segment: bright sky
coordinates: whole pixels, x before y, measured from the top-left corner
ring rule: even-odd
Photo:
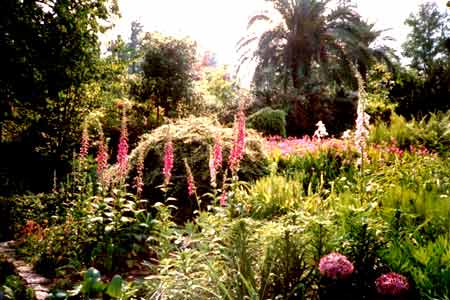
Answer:
[[[180,36],[189,36],[196,40],[202,48],[213,51],[216,55],[219,63],[234,65],[236,59],[235,46],[238,40],[246,34],[246,27],[249,16],[267,7],[266,1],[262,0],[119,0],[120,10],[123,17],[116,22],[116,28],[108,34],[110,39],[121,33],[123,38],[128,39],[130,31],[130,25],[133,20],[139,20],[144,27],[143,31],[158,31],[166,34]],[[356,0],[358,10],[364,18],[377,24],[377,29],[393,28],[387,34],[398,40],[391,45],[398,50],[409,31],[403,23],[410,13],[417,10],[419,4],[426,0]],[[447,0],[434,0],[444,9]]]

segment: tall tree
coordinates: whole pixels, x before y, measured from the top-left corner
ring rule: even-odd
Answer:
[[[432,74],[434,67],[439,66],[448,59],[449,53],[446,47],[446,41],[450,34],[450,18],[446,11],[441,12],[435,2],[427,2],[419,6],[418,12],[409,16],[405,22],[412,30],[408,35],[406,41],[403,45],[403,55],[411,59],[410,66],[414,68],[428,76]]]
[[[27,140],[33,150],[46,152],[51,159],[59,161],[70,154],[82,110],[86,108],[84,104],[86,85],[97,78],[97,62],[100,56],[98,33],[106,30],[110,24],[110,15],[118,13],[116,0],[80,0],[76,1],[64,0],[2,0],[0,12],[0,63],[0,124],[3,143],[7,140]],[[15,128],[21,128],[19,133]]]
[[[289,81],[295,89],[301,90],[310,78],[319,77],[323,82],[336,79],[340,81],[353,81],[347,74],[352,74],[351,64],[356,62],[361,65],[369,63],[369,58],[373,57],[369,47],[381,32],[374,32],[370,26],[365,24],[347,1],[333,10],[329,10],[329,0],[297,0],[293,1],[279,0],[265,0],[272,2],[275,9],[281,17],[281,21],[261,35],[249,35],[241,40],[238,47],[240,51],[244,50],[241,60],[241,64],[254,60],[257,64],[254,79],[257,87],[274,81],[278,85],[281,81],[286,90]],[[254,15],[247,24],[249,28],[259,21],[273,22],[273,12],[268,12]],[[257,42],[256,52],[248,51],[249,47],[253,42]]]
[[[142,66],[143,71],[142,88],[143,92],[141,98],[145,100],[149,99],[153,99],[157,108],[162,107],[166,116],[173,112],[177,109],[177,105],[182,102],[189,102],[193,89],[193,67],[196,57],[196,44],[189,40],[165,36],[155,33],[147,35],[144,47],[145,56]]]

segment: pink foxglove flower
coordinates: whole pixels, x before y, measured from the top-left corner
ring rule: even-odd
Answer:
[[[127,121],[126,110],[124,105],[123,112],[121,130],[120,138],[119,139],[118,151],[117,155],[118,171],[119,178],[124,178],[128,170],[128,138]]]
[[[83,127],[81,143],[80,152],[80,159],[83,160],[87,157],[89,149],[89,136],[87,123],[85,123],[85,125]]]
[[[239,169],[239,165],[244,155],[245,145],[245,116],[242,106],[240,110],[237,114],[235,118],[235,124],[234,141],[229,157],[229,167],[233,175],[235,175]]]
[[[163,169],[164,181],[164,185],[168,185],[170,183],[171,175],[171,171],[173,167],[173,157],[174,159],[173,150],[173,145],[170,136],[169,136],[165,144],[164,149],[164,164]]]
[[[185,167],[186,167],[187,177],[188,193],[189,196],[191,196],[195,193],[196,189],[194,180],[192,172],[190,167],[186,159],[184,159]]]
[[[403,276],[397,273],[392,272],[382,275],[375,280],[375,285],[378,293],[382,295],[389,296],[397,296],[404,295],[409,289],[409,284],[407,279]]]
[[[97,173],[99,177],[101,182],[103,181],[104,173],[108,166],[108,156],[107,147],[105,143],[103,131],[101,130],[100,129],[99,138],[99,142],[96,159],[97,163]]]
[[[319,268],[320,272],[324,277],[332,279],[344,279],[349,277],[353,273],[354,269],[353,265],[344,255],[334,252],[325,256],[320,259]]]

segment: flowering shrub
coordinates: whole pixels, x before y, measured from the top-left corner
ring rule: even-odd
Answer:
[[[344,279],[349,277],[353,273],[354,269],[353,265],[344,255],[334,252],[325,256],[320,259],[319,268],[321,274],[326,277],[332,279]]]
[[[397,296],[405,294],[409,289],[409,284],[406,278],[398,273],[391,272],[386,274],[382,275],[375,280],[376,291],[380,294],[388,296]]]

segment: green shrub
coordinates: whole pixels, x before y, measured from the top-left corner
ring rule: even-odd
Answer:
[[[145,152],[143,181],[144,185],[142,196],[152,203],[165,201],[167,197],[174,197],[178,200],[174,204],[178,207],[177,214],[181,219],[189,218],[196,207],[196,202],[187,193],[186,168],[183,160],[186,159],[192,171],[197,190],[197,195],[201,196],[211,191],[209,167],[208,166],[210,150],[214,143],[214,139],[217,135],[221,137],[223,153],[223,166],[217,177],[219,188],[221,187],[221,182],[224,169],[228,167],[228,158],[234,140],[232,128],[225,128],[209,118],[189,118],[180,120],[173,124],[161,126],[149,134],[143,135],[138,146],[130,155],[130,171],[128,175],[131,186],[136,173],[136,164],[138,155],[141,150]],[[264,152],[262,138],[254,130],[247,130],[246,136],[244,157],[240,164],[239,179],[250,182],[268,173],[268,161]],[[164,154],[164,147],[169,129],[174,149],[174,166],[172,170],[171,184],[168,193],[163,193],[159,187],[164,181],[162,170]]]
[[[256,112],[248,117],[247,122],[249,128],[255,129],[261,132],[266,135],[279,136],[286,137],[286,112],[282,110],[278,109],[275,110],[269,107],[265,107]]]

